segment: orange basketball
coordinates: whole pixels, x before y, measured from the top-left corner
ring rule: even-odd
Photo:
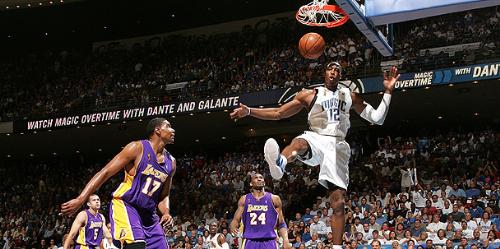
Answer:
[[[324,51],[325,47],[325,42],[322,36],[316,33],[308,33],[304,35],[303,35],[299,42],[299,51],[302,56],[308,59],[316,59],[322,55]]]

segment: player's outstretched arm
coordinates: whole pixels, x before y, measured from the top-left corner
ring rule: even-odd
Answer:
[[[66,215],[71,216],[77,212],[78,210],[88,198],[91,194],[95,192],[99,187],[111,177],[113,176],[126,166],[128,164],[136,159],[136,157],[142,153],[142,144],[137,141],[130,143],[108,163],[108,164],[92,177],[92,178],[87,184],[78,197],[67,202],[62,204],[61,209],[62,214]]]
[[[370,104],[365,102],[363,98],[359,95],[355,93],[351,93],[353,104],[355,110],[361,117],[370,122],[375,124],[382,125],[384,122],[387,115],[391,98],[392,92],[395,86],[396,81],[398,80],[399,76],[397,68],[393,66],[389,72],[384,72],[384,79],[383,83],[385,90],[382,100],[377,109],[374,109]]]
[[[235,237],[238,233],[238,228],[241,221],[244,209],[245,201],[245,196],[241,196],[238,202],[238,207],[230,224],[230,231]]]
[[[283,240],[283,248],[291,248],[291,247],[288,236],[288,229],[286,225],[286,222],[284,218],[282,207],[282,202],[280,197],[276,195],[272,196],[274,207],[275,205],[276,210],[278,213],[278,223],[279,233]]]
[[[87,216],[86,212],[82,211],[76,216],[76,217],[72,224],[70,231],[64,242],[63,240],[63,249],[69,249],[71,244],[71,241],[73,241],[75,236],[78,232],[78,231],[81,227],[85,226],[86,220],[87,220]]]
[[[173,157],[172,160],[172,172],[167,178],[163,186],[162,191],[160,195],[160,200],[161,200],[158,205],[158,208],[162,214],[161,221],[160,219],[160,224],[165,228],[170,228],[173,224],[173,220],[171,215],[170,214],[170,201],[169,197],[172,184],[173,177],[175,173],[176,169],[176,161]]]
[[[251,116],[255,117],[259,119],[268,120],[278,120],[290,117],[300,112],[303,108],[307,106],[312,99],[314,95],[314,90],[303,90],[297,94],[293,100],[277,108],[251,108],[245,105],[240,103],[240,107],[236,108],[230,114],[231,119],[239,119],[247,116]]]

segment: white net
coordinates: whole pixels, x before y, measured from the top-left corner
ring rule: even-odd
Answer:
[[[330,25],[334,26],[333,24],[342,20],[346,17],[345,16],[332,10],[328,4],[328,0],[314,0],[308,4],[301,7],[298,11],[296,15],[297,20],[301,23],[306,25],[315,26],[326,26]]]

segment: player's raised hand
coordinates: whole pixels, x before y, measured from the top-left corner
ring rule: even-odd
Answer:
[[[160,223],[164,229],[170,229],[173,225],[173,219],[171,215],[169,214],[163,214],[161,218]]]
[[[385,90],[390,92],[388,93],[391,93],[392,92],[395,86],[396,81],[399,79],[400,75],[398,72],[398,70],[394,65],[388,72],[384,72],[384,80],[383,82]]]
[[[230,114],[231,119],[237,119],[242,118],[249,115],[250,113],[250,109],[249,107],[245,105],[240,103],[240,107],[234,109]]]
[[[75,198],[61,205],[61,213],[64,215],[72,217],[80,208],[84,203],[84,202],[85,201],[80,198]]]

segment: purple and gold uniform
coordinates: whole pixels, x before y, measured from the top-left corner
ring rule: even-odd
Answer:
[[[124,180],[113,194],[110,211],[111,221],[111,232],[113,239],[121,241],[123,243],[131,243],[139,241],[146,241],[146,248],[153,248],[164,249],[168,247],[163,230],[159,222],[160,219],[156,213],[157,206],[160,201],[160,194],[164,184],[168,177],[172,172],[172,162],[173,158],[165,149],[164,156],[164,163],[158,165],[156,154],[153,150],[148,140],[141,140],[143,148],[142,158],[138,164],[134,176],[129,175],[126,171]]]
[[[245,204],[242,217],[243,227],[243,238],[242,249],[277,249],[278,247],[276,240],[277,236],[276,230],[278,219],[278,213],[273,205],[272,194],[266,192],[264,196],[258,200],[250,193],[245,196]]]
[[[90,249],[99,248],[101,242],[103,237],[103,218],[102,214],[98,213],[94,216],[87,208],[86,212],[87,216],[86,226],[80,228],[77,239],[76,240],[76,244],[75,249]]]

